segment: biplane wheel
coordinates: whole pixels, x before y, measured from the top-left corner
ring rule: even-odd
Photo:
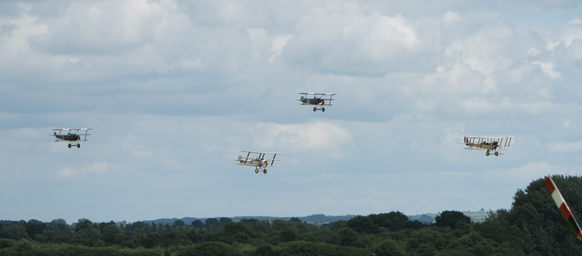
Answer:
[[[258,173],[260,171],[257,169],[255,169],[255,173]]]
[[[80,144],[77,144],[77,148],[80,148]]]
[[[499,156],[499,152],[495,152],[495,154],[494,152],[495,156]]]
[[[316,112],[317,110],[317,108],[315,106],[313,109],[313,112]]]
[[[486,153],[486,156],[489,156],[490,154],[490,152],[488,150]]]
[[[263,173],[266,174],[267,174],[267,169],[263,169]]]
[[[320,109],[323,111],[321,112],[325,112],[325,108]]]
[[[72,145],[70,144],[68,144],[68,148],[71,148]]]

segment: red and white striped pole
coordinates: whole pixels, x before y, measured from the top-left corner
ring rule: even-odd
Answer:
[[[577,221],[574,217],[568,205],[561,194],[558,188],[554,182],[548,175],[545,179],[545,184],[552,198],[559,210],[561,214],[566,221],[571,231],[575,234],[578,239],[582,240],[582,231]]]

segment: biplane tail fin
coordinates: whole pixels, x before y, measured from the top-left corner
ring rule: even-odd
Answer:
[[[545,179],[545,184],[553,200],[560,212],[562,216],[567,223],[570,229],[578,239],[582,240],[582,231],[578,223],[568,205],[559,190],[550,176],[546,176]]]

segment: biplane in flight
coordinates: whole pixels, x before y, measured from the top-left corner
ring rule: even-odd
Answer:
[[[51,135],[55,137],[55,142],[64,141],[73,142],[73,144],[69,143],[68,148],[75,147],[80,148],[80,141],[87,141],[87,136],[91,134],[87,132],[93,128],[59,128],[57,129],[52,129],[53,133],[53,135]]]
[[[274,162],[277,160],[276,157],[278,153],[261,152],[249,151],[243,150],[236,161],[237,164],[245,166],[250,166],[255,167],[255,173],[258,173],[262,169],[263,174],[267,174],[267,168],[270,164],[271,167],[275,167]]]
[[[578,239],[582,240],[582,231],[570,208],[560,192],[558,188],[551,177],[547,176],[545,179],[545,184],[548,191],[559,211],[571,230]]]
[[[510,148],[512,140],[513,140],[513,136],[491,137],[485,137],[470,136],[464,137],[464,141],[466,148],[464,149],[475,150],[486,150],[486,156],[489,156],[492,151],[495,156],[500,155],[499,150],[504,150]]]
[[[332,106],[331,101],[332,103],[333,97],[337,94],[333,93],[318,93],[308,92],[304,92],[302,93],[298,93],[302,96],[297,100],[301,102],[301,105],[310,105],[314,106],[312,111],[316,112],[318,110],[322,110],[320,111],[325,112],[325,107],[323,106]]]

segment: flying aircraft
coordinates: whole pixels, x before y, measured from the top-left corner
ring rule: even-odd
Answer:
[[[582,231],[578,223],[568,205],[551,177],[547,176],[545,179],[545,184],[555,204],[563,217],[567,223],[570,229],[578,239],[582,240]]]
[[[467,147],[464,149],[475,150],[486,150],[486,156],[489,156],[491,151],[493,151],[495,156],[499,156],[499,150],[502,150],[510,148],[511,142],[513,140],[513,136],[491,137],[484,137],[470,136],[468,137],[464,137],[464,142]]]
[[[243,150],[236,160],[235,160],[237,164],[245,166],[250,166],[255,167],[255,173],[258,173],[261,168],[264,174],[267,174],[267,166],[269,166],[269,161],[271,167],[275,167],[274,162],[277,160],[276,157],[278,153],[260,152],[251,151]],[[266,156],[269,156],[272,155],[272,158]]]
[[[331,101],[332,103],[333,97],[337,94],[333,93],[318,93],[308,92],[304,92],[302,93],[298,93],[302,96],[296,101],[301,101],[301,105],[313,105],[313,111],[315,112],[318,110],[322,110],[320,111],[325,112],[325,107],[322,106],[332,106]]]
[[[55,137],[55,142],[64,141],[74,142],[74,144],[69,143],[67,148],[71,148],[73,146],[77,146],[75,147],[80,148],[80,141],[87,141],[87,136],[91,134],[87,132],[93,128],[58,128],[56,129],[52,129],[53,133],[53,135],[51,135]]]

